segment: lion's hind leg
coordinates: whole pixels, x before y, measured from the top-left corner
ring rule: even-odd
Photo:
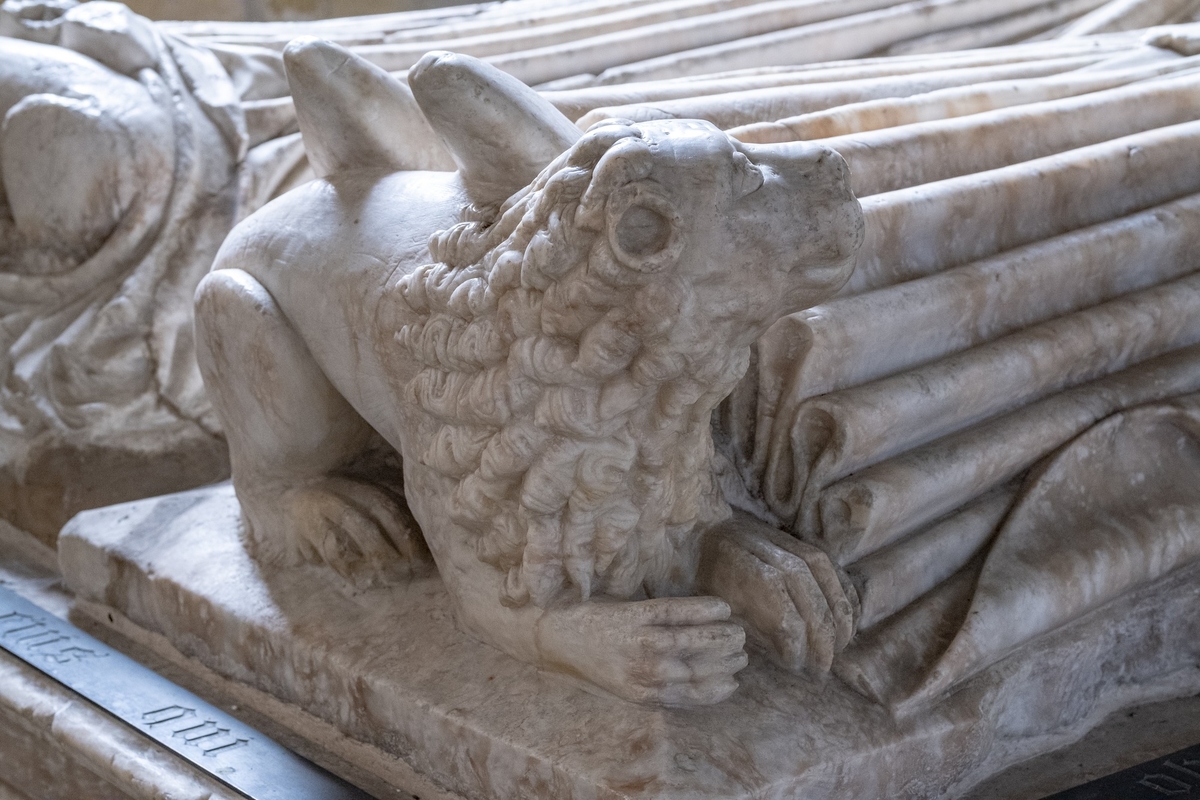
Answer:
[[[209,274],[198,287],[196,301],[197,356],[206,387],[228,438],[235,486],[252,542],[260,558],[273,562],[324,562],[353,583],[369,583],[406,570],[425,555],[420,533],[399,496],[381,485],[351,477],[348,470],[376,440],[374,432],[332,385],[269,292],[253,276],[239,269],[219,269]]]

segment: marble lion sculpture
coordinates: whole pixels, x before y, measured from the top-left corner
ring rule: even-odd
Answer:
[[[705,566],[710,543],[747,548],[796,566],[797,592],[821,598],[801,605],[845,618],[831,628],[848,638],[851,606],[830,562],[818,551],[755,522],[731,517],[715,473],[709,414],[746,372],[749,346],[779,317],[827,298],[848,279],[862,235],[862,217],[840,155],[813,145],[745,146],[707,123],[672,120],[639,125],[609,120],[584,134],[525,85],[470,57],[430,53],[409,75],[411,90],[329,42],[300,40],[285,55],[307,149],[322,178],[273,202],[234,228],[197,293],[195,314],[199,365],[229,442],[234,481],[253,553],[266,563],[323,562],[353,581],[369,581],[420,561],[425,543],[454,602],[461,628],[520,659],[588,681],[629,700],[679,705],[717,703],[737,688],[732,676],[746,664],[744,627],[730,619],[730,602],[770,589],[752,572]],[[407,171],[382,121],[399,113],[423,114],[455,156],[457,173]],[[788,660],[786,637],[749,619],[749,634],[779,641],[776,658]],[[789,646],[833,653],[833,640]],[[781,599],[756,601],[769,617]]]

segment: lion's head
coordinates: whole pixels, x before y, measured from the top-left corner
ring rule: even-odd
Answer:
[[[487,220],[461,224],[434,236],[429,247],[435,261],[401,280],[401,295],[423,321],[401,328],[396,338],[425,367],[407,386],[412,399],[443,425],[421,461],[456,481],[455,520],[479,533],[479,556],[508,574],[505,602],[547,605],[566,592],[627,597],[669,586],[677,548],[694,528],[729,514],[711,473],[710,412],[732,389],[748,365],[748,346],[780,317],[824,300],[847,280],[863,228],[860,210],[848,187],[846,166],[832,150],[803,144],[762,147],[743,146],[708,123],[672,120],[638,124],[610,121],[597,125]]]

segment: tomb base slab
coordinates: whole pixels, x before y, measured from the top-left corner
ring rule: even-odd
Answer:
[[[68,524],[58,542],[64,579],[85,605],[110,607],[151,635],[166,637],[178,650],[217,673],[298,708],[380,756],[377,772],[396,781],[398,758],[420,783],[465,798],[689,798],[914,798],[958,796],[1014,763],[1069,744],[1117,709],[1200,692],[1200,565],[1192,565],[1036,641],[921,712],[898,719],[833,678],[800,678],[781,672],[753,653],[734,696],[716,707],[683,710],[639,707],[584,689],[567,678],[536,670],[456,630],[450,598],[435,575],[384,588],[353,592],[316,566],[280,572],[259,568],[241,545],[239,510],[231,488],[225,485],[85,512]]]

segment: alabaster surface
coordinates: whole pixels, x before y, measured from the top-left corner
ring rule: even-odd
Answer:
[[[0,109],[3,113],[3,211],[0,215],[0,313],[2,317],[0,415],[0,514],[51,541],[61,523],[81,508],[217,480],[227,469],[227,458],[195,367],[191,330],[191,293],[238,214],[238,165],[246,150],[245,125],[228,77],[211,53],[160,32],[116,3],[54,3],[32,15],[27,4],[8,2],[0,10]]]
[[[1094,16],[1090,0],[1004,9],[995,3],[949,3],[921,15],[905,4],[880,2],[593,2],[561,5],[533,0],[302,23],[151,23],[115,3],[8,0],[0,11],[6,151],[3,254],[8,278],[0,295],[6,320],[0,514],[51,542],[63,520],[79,509],[204,483],[228,474],[228,454],[198,378],[191,339],[190,297],[231,225],[282,192],[339,167],[315,138],[301,139],[299,115],[310,132],[328,118],[362,115],[357,96],[327,90],[318,103],[320,75],[343,68],[337,52],[311,52],[288,65],[310,95],[297,111],[281,52],[289,40],[314,33],[344,43],[374,66],[352,66],[380,86],[384,68],[397,71],[365,143],[376,168],[454,170],[458,164],[439,134],[448,127],[417,112],[406,75],[429,49],[450,49],[479,56],[526,83],[555,82],[543,96],[580,130],[605,117],[706,119],[746,142],[773,142],[822,136],[1121,88],[1188,70],[1195,33],[1186,27],[1156,30],[1157,48],[1141,46],[1134,28],[1188,17],[1169,2],[1103,5]],[[958,162],[932,153],[929,141],[858,148],[850,141],[829,143],[852,163],[856,194],[883,190],[896,180],[929,181],[948,170],[970,171],[1118,136],[1135,119],[1162,126],[1188,106],[1174,101],[1183,84],[1151,96],[1133,89],[1124,114],[1101,114],[1094,106],[1078,108],[1071,122],[1055,123],[1057,113],[1031,115],[1044,134],[960,149]],[[887,46],[908,56],[852,63],[797,65],[800,42],[806,63],[829,57],[859,57]],[[503,117],[473,122],[477,162],[511,156],[482,146]],[[940,55],[940,51],[1016,40],[1045,28],[1055,35],[1013,46]],[[697,78],[698,73],[735,68],[741,71]],[[967,143],[974,132],[941,134]],[[915,165],[903,179],[892,174],[903,164]]]
[[[629,701],[686,705],[719,702],[734,690],[744,634],[790,672],[832,672],[878,702],[897,708],[926,703],[1038,636],[1186,564],[1197,555],[1196,322],[1199,299],[1192,257],[1157,227],[1185,211],[1200,176],[1183,155],[1196,124],[1185,122],[1031,161],[854,201],[843,160],[821,144],[744,145],[703,122],[601,123],[583,135],[537,94],[486,64],[467,57],[431,54],[409,76],[412,93],[338,46],[307,39],[286,50],[300,122],[321,179],[272,204],[234,230],[196,296],[200,365],[229,442],[250,548],[265,564],[323,563],[357,586],[423,570],[432,559],[456,602],[459,626],[517,658],[582,677]],[[1122,220],[1163,250],[1121,260],[1109,281],[1088,289],[1078,260],[1059,267],[1056,235],[1167,201],[1148,218]],[[335,112],[358,104],[421,115],[454,157],[457,173],[399,172],[386,110],[355,119]],[[1122,186],[1054,205],[1076,183]],[[1001,252],[1010,262],[989,276],[979,260]],[[1043,299],[1058,268],[1075,283]],[[827,357],[827,385],[803,371]],[[839,298],[770,326],[790,311],[823,302],[840,290]],[[978,317],[958,317],[964,302],[979,304]],[[716,418],[714,448],[711,410],[738,387]]]
[[[266,54],[218,42],[206,45],[252,141],[229,225],[289,184],[313,178],[236,223],[195,291],[195,338],[182,339],[200,424],[227,441],[233,489],[208,490],[80,516],[64,537],[64,574],[81,597],[111,606],[222,672],[288,699],[467,795],[665,796],[939,796],[960,791],[1013,761],[1078,736],[1113,708],[1197,690],[1192,616],[1200,542],[1200,176],[1196,26],[1085,38],[1074,34],[1139,17],[1110,5],[1061,40],[934,58],[907,57],[776,73],[759,67],[805,41],[887,47],[901,7],[706,47],[541,93],[522,84],[563,54],[508,61],[494,40],[476,42],[480,56],[418,52],[428,39],[345,46],[305,36]],[[929,14],[946,25],[975,24],[964,3],[941,2]],[[499,689],[469,703],[456,693],[486,673]],[[118,8],[96,3],[155,41],[168,40]],[[693,83],[648,79],[746,67]]]
[[[1023,116],[976,115],[973,134],[952,138],[953,117],[914,128],[956,164],[931,181],[918,168],[855,200],[853,166],[871,142],[843,158],[823,143],[744,144],[702,120],[605,121],[583,133],[539,94],[480,60],[446,53],[426,56],[402,83],[342,47],[305,38],[283,53],[314,180],[270,204],[235,227],[196,293],[197,361],[231,452],[236,507],[226,489],[80,517],[62,550],[66,577],[83,598],[109,604],[223,671],[293,701],[471,795],[522,784],[514,757],[495,755],[496,786],[472,786],[448,746],[497,747],[508,735],[489,731],[389,740],[380,725],[430,725],[426,712],[394,708],[363,724],[357,700],[327,700],[304,681],[366,681],[388,649],[424,647],[425,634],[390,640],[355,624],[338,629],[339,652],[362,653],[362,667],[312,652],[318,596],[387,613],[435,595],[445,636],[473,638],[511,672],[505,703],[553,673],[613,718],[700,720],[695,751],[711,761],[724,751],[705,712],[643,710],[709,706],[747,728],[734,739],[783,773],[724,766],[713,797],[757,789],[927,796],[973,783],[1014,760],[1083,733],[1101,714],[1131,702],[1196,690],[1187,616],[1200,546],[1200,291],[1189,236],[1200,172],[1192,158],[1196,123],[1170,114],[1120,129],[1100,126],[1038,159],[1013,153],[981,169],[953,155],[982,141],[1004,142]],[[433,130],[456,171],[416,171],[400,126]],[[1088,101],[1108,111],[1192,86],[1174,78]],[[545,756],[545,766],[606,787],[564,751]],[[777,755],[786,736],[813,759],[809,770]],[[1188,58],[1151,46],[1137,57],[1152,66]],[[380,697],[414,697],[403,684],[389,677]],[[248,571],[235,580],[212,565],[227,561]],[[440,681],[455,659],[434,649]],[[276,606],[242,598],[256,584]],[[225,556],[208,558],[195,551],[207,540]],[[670,731],[647,746],[675,745]]]
[[[736,575],[697,573],[703,535],[730,516],[711,470],[710,414],[745,372],[750,344],[780,316],[829,296],[846,280],[863,227],[842,160],[829,149],[804,145],[745,147],[705,122],[607,123],[583,135],[540,96],[497,70],[465,56],[431,55],[408,76],[418,110],[442,136],[460,168],[455,174],[372,168],[386,143],[374,134],[378,115],[348,126],[309,101],[335,92],[389,91],[386,74],[367,84],[350,72],[291,71],[302,128],[325,179],[294,191],[235,229],[197,293],[197,355],[230,448],[236,485],[256,552],[269,563],[322,562],[354,582],[377,580],[424,562],[426,544],[461,611],[460,623],[519,659],[555,663],[627,699],[691,704],[715,702],[733,691],[732,673],[744,666],[741,631],[720,599],[689,597],[706,577],[733,592]],[[817,580],[848,636],[850,603],[823,553],[813,550]],[[293,43],[284,58],[306,66],[334,46],[310,41]],[[587,603],[593,594],[630,602]]]
[[[1181,0],[1137,0],[1130,9],[1130,0],[1068,0],[1060,3],[1041,0],[902,2],[895,0],[668,0],[586,0],[570,3],[511,0],[503,2],[347,19],[249,24],[202,22],[163,23],[164,29],[210,45],[252,46],[280,52],[291,39],[312,34],[347,46],[377,65],[395,73],[411,68],[430,50],[448,50],[480,58],[529,84],[557,88],[607,86],[740,70],[795,71],[798,65],[884,54],[914,56],[1030,41],[1038,46],[1095,45],[1087,40],[1166,23],[1192,21],[1195,10]]]
[[[322,567],[274,569],[253,559],[239,536],[240,514],[232,489],[225,486],[86,512],[68,524],[59,543],[64,576],[104,626],[115,608],[145,630],[168,637],[180,651],[227,676],[297,705],[379,751],[356,758],[356,767],[395,776],[394,759],[399,758],[454,796],[483,800],[543,798],[931,798],[962,796],[976,782],[1026,757],[1066,745],[1115,709],[1151,700],[1192,695],[1200,688],[1197,604],[1200,575],[1195,565],[1045,636],[1023,653],[980,672],[958,692],[915,714],[895,716],[833,677],[789,675],[754,648],[737,692],[718,705],[687,709],[650,707],[621,701],[560,674],[522,663],[454,628],[455,601],[436,574],[355,592]],[[428,792],[392,777],[397,787],[425,797]]]
[[[295,182],[306,179],[307,168],[294,120],[255,108],[288,92],[279,58],[257,59],[254,51],[199,46],[163,30],[117,3],[9,0],[0,7],[0,109],[3,113],[3,196],[0,200],[0,308],[4,332],[0,344],[0,453],[0,515],[51,543],[62,523],[80,509],[210,482],[228,475],[228,456],[195,364],[191,305],[195,288],[234,223]]]

